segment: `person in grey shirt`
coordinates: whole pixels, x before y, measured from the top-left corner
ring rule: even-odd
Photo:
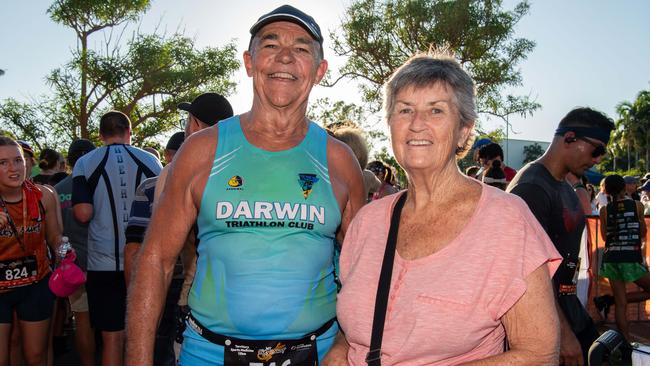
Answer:
[[[129,118],[123,113],[116,111],[109,111],[100,118],[100,137],[104,145],[83,156],[77,161],[73,170],[73,189],[72,198],[74,215],[77,220],[83,223],[88,223],[87,291],[91,323],[94,327],[102,332],[103,346],[102,365],[119,365],[123,364],[125,315],[126,309],[126,285],[124,275],[123,255],[125,242],[125,228],[129,219],[130,210],[136,188],[144,179],[158,175],[162,168],[158,159],[153,155],[143,150],[130,146],[131,138],[131,126]]]
[[[72,207],[72,176],[68,175],[55,186],[60,199],[64,231],[64,235],[68,237],[70,243],[75,251],[79,267],[86,271],[87,253],[88,225],[80,223],[74,219]],[[81,286],[76,292],[69,296],[70,306],[75,315],[75,343],[82,366],[93,365],[95,348],[94,335],[90,322],[87,297],[85,286]],[[67,158],[69,166],[73,167],[79,158],[96,148],[92,142],[86,139],[78,139],[72,142],[68,150]]]

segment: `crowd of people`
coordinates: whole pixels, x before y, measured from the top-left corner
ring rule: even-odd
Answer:
[[[414,55],[394,72],[384,87],[383,110],[394,155],[407,177],[403,188],[397,182],[395,168],[383,161],[368,161],[368,145],[361,130],[348,126],[326,130],[306,117],[309,94],[326,74],[322,32],[314,18],[287,4],[261,16],[250,28],[250,44],[242,59],[255,91],[250,110],[236,115],[226,97],[207,92],[177,107],[186,115],[185,130],[173,133],[161,154],[132,146],[130,118],[117,110],[104,113],[99,122],[100,147],[85,139],[74,140],[65,155],[46,147],[37,158],[29,144],[6,137],[0,138],[0,365],[52,365],[53,337],[69,310],[75,317],[75,346],[82,365],[169,365],[403,365],[586,365],[587,352],[599,333],[578,296],[577,276],[586,215],[598,214],[606,244],[602,275],[610,279],[613,295],[594,299],[600,310],[616,304],[616,324],[627,340],[631,339],[624,311],[627,303],[647,299],[647,292],[625,293],[625,283],[634,282],[650,290],[650,277],[640,252],[647,231],[644,218],[650,208],[650,179],[610,175],[604,179],[599,192],[584,180],[585,171],[602,160],[614,124],[606,115],[589,108],[576,108],[561,119],[547,152],[518,172],[506,165],[502,147],[486,138],[474,141],[476,114],[474,81],[452,56],[442,53]],[[72,253],[85,276],[85,285],[71,284],[60,267]],[[457,161],[469,153],[477,165],[461,173]],[[69,297],[55,297],[52,286],[70,288]]]

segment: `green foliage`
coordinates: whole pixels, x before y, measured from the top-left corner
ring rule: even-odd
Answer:
[[[339,70],[340,75],[334,82],[329,78],[324,81],[324,85],[333,85],[342,78],[351,78],[361,82],[360,87],[364,100],[370,104],[373,111],[379,111],[381,102],[381,87],[394,71],[412,55],[435,49],[447,49],[452,52],[473,78],[476,83],[479,112],[491,114],[504,119],[511,114],[527,116],[541,106],[526,96],[501,95],[505,86],[521,86],[521,75],[517,66],[534,48],[534,42],[523,38],[514,38],[514,27],[529,10],[529,4],[525,1],[518,4],[510,11],[501,10],[501,0],[413,0],[409,1],[391,0],[382,1],[370,0],[357,0],[350,5],[341,26],[341,33],[331,33],[334,54],[348,57],[346,64]]]
[[[48,13],[53,20],[75,30],[79,34],[84,33],[89,34],[109,27],[113,27],[128,21],[135,20],[150,7],[150,0],[55,0],[48,10]]]
[[[62,134],[58,125],[48,125],[43,119],[43,113],[54,113],[52,105],[48,101],[42,102],[22,103],[10,98],[3,101],[0,105],[0,123],[15,138],[27,141],[35,150],[41,150],[46,146],[50,147],[61,146],[66,139]]]
[[[370,150],[384,142],[387,141],[387,137],[379,127],[379,123],[383,123],[379,118],[371,116],[364,108],[353,103],[348,103],[341,101],[332,102],[330,98],[320,98],[311,104],[307,113],[308,118],[319,123],[323,126],[331,129],[345,125],[351,125],[359,128],[364,131],[367,139]]]
[[[650,90],[644,90],[639,93],[634,102],[622,102],[617,107],[617,111],[618,117],[615,122],[616,128],[612,133],[612,137],[608,146],[610,153],[601,166],[608,170],[625,169],[629,170],[634,168],[648,171],[650,159]]]
[[[535,142],[534,144],[524,146],[523,149],[525,157],[523,161],[524,164],[526,164],[535,160],[536,160],[544,154],[544,150],[543,150],[542,146]]]
[[[324,126],[328,126],[348,121],[350,121],[358,125],[362,123],[367,119],[363,108],[353,103],[347,103],[344,101],[340,101],[332,102],[330,98],[318,98],[315,102],[310,104],[307,114],[308,118],[319,123]]]
[[[96,142],[99,117],[108,110],[116,109],[128,114],[132,122],[132,142],[141,146],[152,139],[180,126],[180,115],[176,107],[179,102],[191,100],[202,92],[212,91],[227,95],[234,91],[236,85],[229,79],[240,66],[233,41],[221,47],[198,48],[192,39],[178,33],[169,35],[134,33],[126,42],[121,39],[128,23],[138,19],[149,7],[150,0],[55,0],[48,12],[53,20],[74,30],[78,40],[78,48],[73,51],[69,62],[51,71],[46,79],[52,89],[53,95],[40,98],[38,103],[21,104],[11,100],[4,101],[0,106],[0,121],[6,122],[10,131],[38,145],[45,141],[48,146],[63,148],[74,138],[88,138]],[[92,48],[88,46],[89,36],[102,31],[105,43],[102,47]]]

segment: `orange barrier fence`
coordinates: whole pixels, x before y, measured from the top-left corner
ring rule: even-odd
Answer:
[[[594,320],[603,320],[594,306],[593,301],[594,297],[612,293],[608,280],[599,276],[599,269],[605,245],[605,240],[600,234],[600,224],[598,216],[589,216],[587,220],[588,239],[590,258],[589,257],[590,270],[589,304],[588,310]],[[650,320],[650,301],[638,303],[630,303],[627,310],[628,320],[637,321],[641,320],[643,321]],[[642,290],[633,283],[627,285],[627,291],[629,292]],[[643,249],[643,253],[646,263],[650,262],[646,245]],[[607,321],[614,322],[614,317],[613,309],[610,309]],[[646,225],[650,228],[650,216],[645,216]],[[646,243],[649,243],[648,238],[646,235]]]

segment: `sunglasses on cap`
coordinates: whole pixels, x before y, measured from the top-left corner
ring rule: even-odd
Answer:
[[[589,144],[594,147],[594,149],[591,154],[592,157],[595,158],[602,156],[606,154],[606,149],[605,145],[599,144],[596,143],[584,137],[579,136],[575,138],[588,143]]]

